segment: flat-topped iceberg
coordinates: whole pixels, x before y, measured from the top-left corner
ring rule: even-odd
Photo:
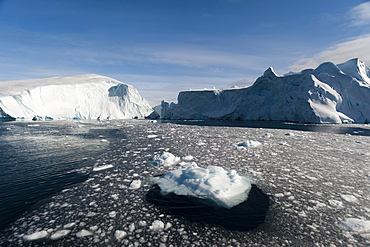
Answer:
[[[281,76],[276,74],[272,68],[267,69],[262,76],[258,78],[253,86],[221,90],[216,89],[194,90],[183,91],[178,94],[178,104],[162,102],[162,119],[177,119],[200,120],[211,119],[234,120],[259,120],[286,121],[310,123],[370,123],[370,68],[356,58],[341,64],[334,64],[330,62],[323,63],[315,69],[307,69],[297,73],[291,73]]]
[[[170,171],[159,177],[153,178],[153,181],[159,185],[162,194],[166,194],[173,193],[177,195],[196,197],[225,208],[231,208],[247,200],[250,191],[252,186],[250,177],[240,176],[236,171],[232,170],[229,172],[218,166],[209,166],[206,168],[197,167],[196,163],[182,168]]]
[[[31,120],[74,119],[120,119],[143,118],[151,114],[153,110],[147,101],[141,97],[137,90],[132,86],[118,81],[111,78],[92,74],[78,76],[64,77],[0,82],[0,120],[25,119]]]

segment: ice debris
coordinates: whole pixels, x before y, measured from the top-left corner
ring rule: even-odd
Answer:
[[[171,153],[167,152],[164,152],[164,153],[156,155],[153,157],[152,164],[155,166],[171,166],[179,164],[181,162],[181,158],[179,157],[177,157]]]
[[[159,185],[162,194],[174,193],[178,195],[191,196],[207,200],[216,204],[221,207],[230,208],[235,206],[241,203],[247,199],[251,186],[251,179],[244,176],[240,176],[234,169],[229,172],[218,166],[209,166],[205,168],[198,167],[195,163],[186,167],[170,171],[159,177],[153,178],[153,181]]]
[[[112,165],[102,165],[104,166],[95,167],[94,166],[93,171],[99,171],[111,168],[114,166]]]

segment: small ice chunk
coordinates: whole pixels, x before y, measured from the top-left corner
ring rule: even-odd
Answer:
[[[192,160],[195,158],[193,156],[189,155],[181,158],[182,160],[183,161],[187,161],[187,162]]]
[[[370,222],[369,220],[365,220],[354,218],[346,218],[339,223],[348,230],[352,232],[361,233],[370,233]]]
[[[340,201],[336,200],[328,200],[328,201],[331,206],[338,207],[342,207],[343,205],[344,204]]]
[[[147,138],[151,138],[149,139],[155,138],[158,136],[156,135],[148,135]]]
[[[95,167],[94,166],[93,171],[99,171],[111,168],[114,166],[112,165],[102,165],[104,166]]]
[[[76,223],[74,222],[70,223],[68,223],[63,226],[63,228],[67,228],[67,229],[72,227],[76,225]]]
[[[261,136],[264,138],[269,138],[273,137],[273,134],[267,133]]]
[[[109,213],[109,217],[114,218],[116,217],[117,213],[116,211],[112,211],[110,212]]]
[[[94,234],[90,231],[84,229],[76,233],[76,236],[80,238],[93,235]]]
[[[242,142],[237,144],[238,147],[258,147],[262,145],[263,144],[257,141],[254,141],[248,140],[244,142]]]
[[[358,200],[355,196],[347,194],[344,194],[340,195],[340,198],[345,201],[352,203],[357,203],[358,201]]]
[[[164,154],[156,155],[154,157],[152,163],[155,166],[171,166],[176,165],[181,162],[181,158],[179,157],[177,157],[171,153],[167,152],[162,153]]]
[[[200,168],[194,162],[193,165],[171,171],[166,173],[160,177],[153,178],[153,181],[159,185],[162,194],[167,194],[172,192],[178,195],[192,196],[211,201],[222,207],[229,208],[233,207],[241,203],[247,199],[251,186],[251,179],[247,177],[238,175],[236,171],[232,171],[228,172],[221,167],[213,166],[209,166],[206,168]]]
[[[119,240],[127,236],[127,233],[125,231],[121,230],[116,230],[114,235],[117,240]]]
[[[130,189],[139,189],[141,186],[141,180],[133,180],[130,185]]]
[[[29,235],[25,235],[23,236],[23,240],[28,241],[32,241],[42,239],[48,236],[48,232],[44,230],[42,231],[38,231],[33,233]]]
[[[52,240],[56,240],[61,238],[67,235],[72,231],[70,230],[63,229],[65,230],[60,230],[51,235],[50,239]]]
[[[155,231],[161,231],[165,228],[165,224],[161,221],[159,220],[155,220],[149,228],[150,230]]]

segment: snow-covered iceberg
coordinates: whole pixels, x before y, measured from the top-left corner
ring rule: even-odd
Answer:
[[[196,120],[207,119],[255,120],[289,121],[311,123],[370,123],[370,68],[358,59],[353,59],[341,64],[336,65],[330,62],[323,63],[315,69],[307,69],[297,73],[291,73],[281,76],[277,75],[272,68],[267,69],[262,76],[258,78],[254,84],[249,87],[220,90],[212,89],[183,91],[178,94],[178,104],[162,102],[162,119],[192,119]]]
[[[132,86],[118,81],[111,78],[92,74],[68,77],[59,77],[51,78],[0,82],[0,120],[15,119],[111,119],[120,119],[143,118],[151,114],[153,110],[147,101],[141,97],[137,90]]]
[[[251,189],[251,179],[247,178],[248,177],[238,175],[236,171],[233,170],[228,172],[221,167],[215,166],[209,166],[206,168],[199,167],[194,164],[183,168],[173,170],[166,173],[162,176],[153,178],[153,180],[160,188],[162,194],[174,193],[177,195],[196,197],[214,203],[219,206],[226,208],[231,208],[241,203],[246,200]]]

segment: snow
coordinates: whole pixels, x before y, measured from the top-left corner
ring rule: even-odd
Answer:
[[[341,64],[336,65],[329,62],[323,63],[315,69],[307,69],[297,73],[291,73],[281,76],[277,75],[272,68],[267,69],[262,76],[258,78],[252,86],[222,90],[212,89],[183,91],[178,94],[178,104],[162,102],[162,119],[189,119],[200,120],[204,119],[249,120],[263,120],[286,121],[309,123],[370,123],[370,68],[356,58]]]
[[[211,201],[220,207],[231,208],[239,204],[247,199],[251,186],[251,179],[239,175],[234,169],[229,172],[218,166],[209,166],[206,168],[201,168],[194,163],[188,166],[167,172],[162,176],[153,178],[153,181],[159,185],[162,194],[174,193],[178,195],[191,196],[203,199],[210,202]]]
[[[143,118],[147,116],[153,111],[148,102],[140,96],[137,90],[132,86],[118,81],[111,78],[92,74],[68,77],[59,77],[43,79],[12,81],[0,82],[0,119],[39,119],[50,120],[55,119],[120,119]]]

